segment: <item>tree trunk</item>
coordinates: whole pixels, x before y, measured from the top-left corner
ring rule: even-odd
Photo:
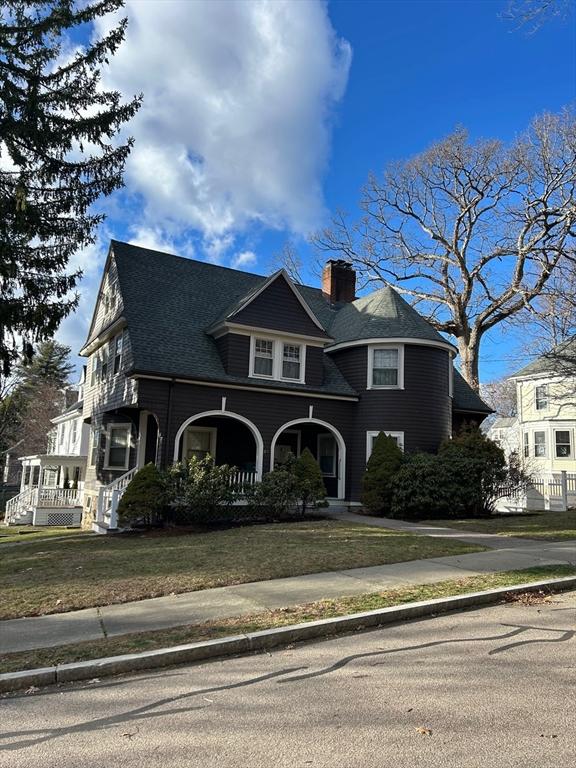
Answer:
[[[461,372],[463,377],[472,388],[478,392],[480,384],[479,381],[479,340],[459,338],[458,344],[461,360]]]

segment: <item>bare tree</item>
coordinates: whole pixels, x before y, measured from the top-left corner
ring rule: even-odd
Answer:
[[[293,282],[303,284],[302,276],[303,262],[297,252],[293,241],[289,239],[283,245],[281,250],[273,255],[271,261],[271,265],[274,270],[284,269],[287,273]]]
[[[501,16],[505,19],[512,22],[516,28],[524,28],[528,34],[533,34],[552,18],[566,19],[574,9],[574,0],[509,0],[506,10]]]
[[[509,379],[503,378],[483,384],[480,389],[481,395],[484,401],[493,408],[498,416],[511,417],[516,416],[517,412],[517,401],[516,384]]]
[[[353,262],[366,283],[384,283],[406,295],[438,330],[454,335],[461,355],[463,376],[473,388],[479,389],[478,366],[482,337],[492,328],[528,308],[541,293],[559,265],[575,259],[574,238],[576,223],[576,123],[573,113],[567,110],[557,115],[546,114],[534,120],[528,131],[507,147],[495,139],[471,143],[465,130],[460,129],[411,160],[389,166],[380,179],[372,174],[363,192],[361,204],[364,214],[358,223],[349,227],[345,214],[339,214],[332,227],[317,234],[313,240],[321,250],[335,252]]]

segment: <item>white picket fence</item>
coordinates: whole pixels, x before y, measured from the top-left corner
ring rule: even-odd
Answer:
[[[497,510],[502,511],[517,511],[522,509],[531,510],[543,510],[566,511],[569,507],[576,507],[576,474],[564,471],[532,478],[524,488],[510,488],[508,492],[503,488],[503,494],[497,504]]]

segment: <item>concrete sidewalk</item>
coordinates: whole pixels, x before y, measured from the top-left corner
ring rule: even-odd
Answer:
[[[65,613],[4,621],[0,622],[0,654],[60,645],[143,631],[160,629],[259,612],[342,596],[364,594],[411,584],[424,584],[499,571],[523,569],[541,565],[576,564],[576,542],[544,542],[513,540],[503,537],[492,537],[493,546],[501,547],[491,551],[309,575],[237,585]],[[370,524],[390,527],[400,521],[387,521],[370,518]],[[358,519],[365,523],[366,517],[338,515],[339,519]],[[455,537],[471,542],[469,535],[454,531]],[[434,530],[425,535],[447,535]]]

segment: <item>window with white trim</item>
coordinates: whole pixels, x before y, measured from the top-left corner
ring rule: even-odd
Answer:
[[[297,382],[303,383],[305,378],[305,345],[280,339],[255,336],[251,336],[250,376],[254,377]]]
[[[370,347],[368,351],[368,388],[389,389],[399,389],[403,388],[403,346],[379,346],[377,347]]]
[[[91,432],[90,464],[90,465],[94,467],[97,463],[100,441],[100,436],[101,434],[100,429],[92,429]]]
[[[122,357],[124,341],[124,332],[122,331],[112,340],[113,360],[113,374],[117,374],[120,370],[122,362]]]
[[[523,436],[523,451],[524,457],[528,458],[530,454],[529,435],[529,433],[525,432]]]
[[[208,427],[197,427],[193,425],[187,428],[184,435],[184,457],[186,461],[194,457],[201,460],[210,454],[215,459],[217,429]]]
[[[105,469],[122,470],[127,470],[129,463],[130,442],[131,428],[130,424],[114,424],[108,426],[106,438],[105,461]]]
[[[546,457],[546,435],[545,431],[534,431],[534,457]]]
[[[535,406],[536,410],[543,410],[547,409],[548,405],[548,384],[544,384],[535,387]]]
[[[256,338],[254,342],[253,375],[274,378],[274,341],[267,339]]]
[[[373,450],[376,441],[381,432],[382,431],[368,431],[366,441],[366,462],[368,462]],[[404,432],[394,432],[382,430],[384,434],[394,439],[401,450],[404,451]]]
[[[570,458],[572,453],[571,442],[571,437],[570,430],[554,430],[555,442],[555,454],[557,458]]]

